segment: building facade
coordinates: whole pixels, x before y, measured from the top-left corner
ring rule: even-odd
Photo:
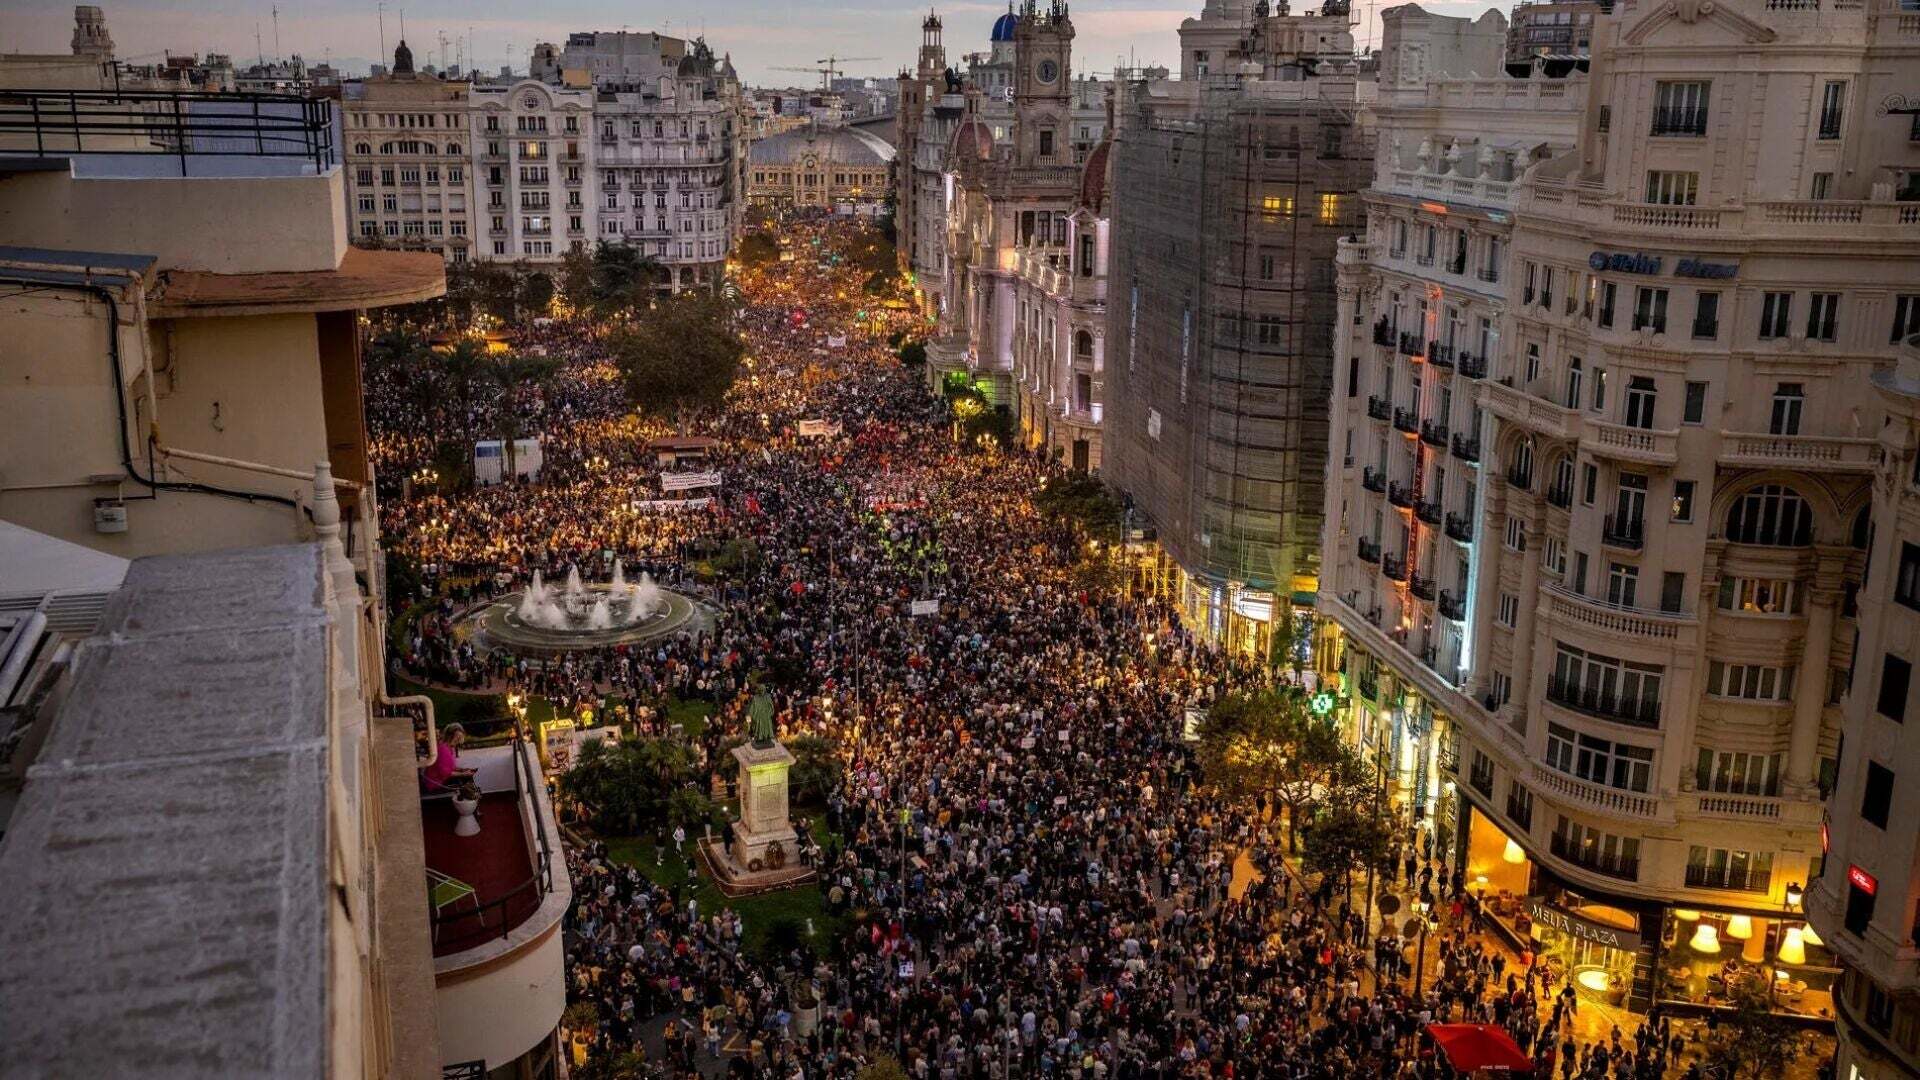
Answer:
[[[474,187],[485,228],[482,244],[492,260],[555,263],[570,251],[582,251],[599,233],[597,205],[590,199],[597,147],[592,128],[594,99],[592,90],[551,85],[530,78],[497,84],[475,84],[471,90],[468,137],[475,149]]]
[[[1805,906],[1813,928],[1801,931],[1801,946],[1824,945],[1840,960],[1844,973],[1833,995],[1839,1039],[1834,1075],[1852,1080],[1887,1080],[1920,1075],[1920,882],[1914,830],[1902,826],[1916,810],[1913,797],[1902,793],[1901,781],[1920,771],[1920,754],[1902,726],[1916,705],[1912,673],[1920,648],[1920,454],[1920,333],[1898,344],[1894,366],[1876,372],[1872,380],[1888,416],[1878,435],[1879,463],[1873,474],[1866,574],[1857,595],[1859,631],[1851,655],[1851,679],[1843,700],[1844,734],[1828,817],[1829,845],[1821,872],[1808,886]]]
[[[884,205],[895,156],[894,148],[877,135],[854,128],[819,128],[810,126],[755,141],[750,150],[749,202],[753,205],[770,209],[809,207],[833,209],[843,212],[872,213]]]
[[[1335,241],[1358,228],[1372,145],[1357,104],[1350,17],[1335,5],[1328,14],[1250,16],[1235,78],[1132,82],[1123,93],[1112,151],[1113,210],[1108,312],[1103,474],[1131,499],[1134,526],[1152,531],[1147,582],[1177,602],[1194,628],[1210,640],[1263,651],[1295,634],[1295,607],[1309,605],[1318,585],[1332,368]]]
[[[396,48],[392,73],[346,85],[341,100],[349,230],[355,241],[366,245],[432,251],[455,263],[468,261],[473,251],[473,152],[468,125],[469,83],[436,79],[415,72],[410,48],[402,40]]]
[[[1346,564],[1326,607],[1349,642],[1323,651],[1324,671],[1343,670],[1359,722],[1379,722],[1416,821],[1432,821],[1438,845],[1501,900],[1496,924],[1591,975],[1592,988],[1641,1009],[1659,1001],[1706,1005],[1711,976],[1728,963],[1769,980],[1774,1007],[1814,1019],[1831,1010],[1836,960],[1800,923],[1803,890],[1822,873],[1821,800],[1835,778],[1842,703],[1870,532],[1869,492],[1886,405],[1870,381],[1913,318],[1912,276],[1920,219],[1892,196],[1916,158],[1908,117],[1873,110],[1911,71],[1916,55],[1871,14],[1734,3],[1703,11],[1625,2],[1595,21],[1591,75],[1570,150],[1545,128],[1491,162],[1460,139],[1402,138],[1393,185],[1433,186],[1417,206],[1382,204],[1349,256],[1374,291],[1338,391],[1353,440],[1340,530],[1329,529],[1328,554]],[[1484,267],[1505,299],[1489,317],[1461,298]],[[1503,246],[1457,204],[1484,201],[1512,220]],[[1536,75],[1502,91],[1541,109],[1554,82]]]

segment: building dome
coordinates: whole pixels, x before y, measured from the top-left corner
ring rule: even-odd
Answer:
[[[992,29],[990,42],[1012,42],[1019,22],[1019,18],[1013,11],[1009,10],[996,21]]]
[[[1104,213],[1104,203],[1109,187],[1109,164],[1111,155],[1112,143],[1111,138],[1102,140],[1090,153],[1083,168],[1079,187],[1081,204],[1096,214]]]
[[[891,163],[895,155],[895,149],[881,138],[869,132],[852,128],[812,129],[799,128],[754,141],[748,154],[753,165],[784,166],[810,161],[817,164],[869,167]]]
[[[949,158],[956,163],[971,160],[986,161],[992,159],[994,143],[992,131],[979,119],[970,116],[959,125],[954,134],[949,149]]]

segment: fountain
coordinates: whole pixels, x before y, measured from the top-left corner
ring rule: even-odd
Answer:
[[[649,573],[642,572],[634,582],[627,578],[624,566],[616,560],[608,584],[586,583],[579,566],[570,566],[561,584],[549,584],[537,569],[528,585],[517,597],[510,595],[469,614],[477,635],[485,644],[538,654],[639,641],[663,635],[695,619],[708,619],[688,598],[659,586]]]

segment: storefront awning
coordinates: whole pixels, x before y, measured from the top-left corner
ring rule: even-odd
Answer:
[[[1533,1062],[1504,1029],[1495,1025],[1477,1024],[1429,1024],[1427,1030],[1454,1069],[1469,1074],[1484,1070],[1495,1072],[1533,1072]]]

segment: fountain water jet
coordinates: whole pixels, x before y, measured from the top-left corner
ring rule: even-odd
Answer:
[[[605,630],[613,628],[610,605],[607,597],[603,595],[591,607],[587,620],[587,629],[592,630]]]

